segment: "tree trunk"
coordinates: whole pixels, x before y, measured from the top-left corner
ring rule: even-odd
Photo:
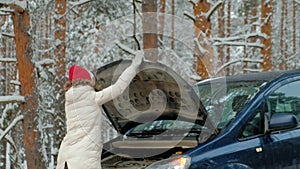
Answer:
[[[285,38],[284,45],[284,49],[285,49],[284,53],[284,57],[283,61],[284,65],[284,70],[287,70],[288,68],[287,60],[289,56],[288,56],[291,52],[289,50],[289,46],[288,46],[289,44],[288,43],[290,39],[289,40],[289,36],[288,29],[287,29],[289,25],[288,12],[288,4],[286,0],[284,2],[285,9],[284,10],[285,25],[284,28],[284,40]]]
[[[231,0],[228,0],[227,5],[227,24],[226,37],[230,37],[231,35],[230,28],[231,30]],[[230,46],[227,46],[226,51],[226,62],[227,64],[230,60]],[[226,70],[226,75],[230,75],[230,67],[227,67]]]
[[[282,0],[281,12],[280,27],[280,52],[279,63],[280,61],[279,65],[279,69],[282,70],[284,69],[284,63],[283,58],[285,50],[284,47],[284,3]]]
[[[218,10],[218,33],[220,38],[224,38],[225,36],[225,26],[224,28],[225,22],[225,17],[224,19],[225,15],[224,8],[224,3],[223,3]],[[221,67],[224,63],[224,47],[223,45],[219,45],[218,48],[218,55],[219,53],[218,62],[218,67]],[[224,73],[220,73],[220,75],[224,75]]]
[[[262,43],[264,46],[261,50],[262,57],[263,61],[261,64],[261,67],[263,71],[267,71],[272,69],[272,34],[271,36],[272,27],[271,22],[272,24],[272,17],[273,13],[272,9],[272,0],[262,0],[261,3],[261,21],[262,25],[261,29],[262,33],[266,34],[267,36],[267,38],[262,38]]]
[[[5,40],[5,38],[2,38],[0,44],[1,42],[0,47],[0,55],[2,56],[6,56],[6,46],[8,42],[8,41]],[[6,90],[7,84],[6,86],[7,81],[6,80],[2,80],[1,78],[0,83],[0,95],[4,95],[6,94]],[[4,68],[5,69],[0,69],[0,76],[4,77],[2,78],[5,79],[6,79],[6,67],[7,63],[5,62],[1,63]],[[6,20],[6,16],[1,16],[0,23],[0,29],[2,29],[1,27],[5,24]]]
[[[297,19],[296,13],[297,9],[297,7],[296,0],[293,0],[293,14],[292,18],[293,22],[293,30],[292,28],[293,32],[292,38],[293,40],[293,45],[292,52],[293,50],[293,55],[296,55],[297,52],[296,49],[297,40],[296,42],[297,36],[297,31],[298,31],[296,27]],[[296,58],[295,56],[294,61],[293,69],[296,69],[297,61],[297,56]]]
[[[245,13],[247,14],[245,18],[246,19],[247,17],[247,21],[245,21],[251,28],[251,33],[255,33],[256,31],[256,27],[255,23],[257,22],[257,18],[258,4],[258,0],[253,0],[255,1],[247,1],[247,7]],[[255,56],[256,47],[248,47],[248,49],[245,49],[245,54],[244,58],[251,58],[251,56]],[[248,73],[247,68],[249,68],[250,64],[249,66],[248,62],[244,62],[244,73]],[[250,37],[250,39],[246,39],[252,43],[255,43],[257,39],[256,37]],[[251,12],[251,15],[247,11]],[[250,19],[250,23],[248,22]],[[250,17],[248,16],[250,15]]]
[[[173,17],[172,16],[171,30],[172,28],[171,32],[172,30],[171,35],[171,49],[174,49],[175,47],[175,17],[174,19],[175,15],[175,0],[172,0],[172,15]]]
[[[143,33],[143,46],[145,58],[154,62],[158,60],[158,56],[157,58],[158,52],[158,38],[157,9],[157,1],[155,0],[143,0],[142,7],[143,17],[142,15]]]
[[[196,71],[199,76],[203,79],[207,79],[209,77],[214,75],[214,55],[210,42],[211,42],[210,38],[211,34],[211,24],[209,19],[205,17],[204,13],[208,12],[210,9],[210,3],[206,0],[200,0],[193,6],[194,10],[195,20],[194,25],[196,29],[195,32],[196,38],[198,41],[195,46],[194,56],[196,59]],[[204,50],[200,51],[199,46]]]
[[[43,169],[46,167],[43,163],[39,149],[40,147],[38,139],[40,134],[38,132],[36,118],[37,118],[38,100],[35,81],[34,79],[35,77],[34,65],[31,60],[32,52],[30,44],[31,42],[31,38],[28,32],[30,25],[30,16],[28,10],[19,9],[18,6],[16,10],[12,16],[13,19],[16,49],[17,65],[19,73],[19,79],[21,84],[20,89],[21,95],[25,97],[25,103],[21,105],[21,110],[24,114],[23,125],[23,136],[24,140],[25,150],[27,165],[29,169]]]
[[[251,32],[254,33],[256,32],[257,25],[256,27],[255,23],[256,23],[258,19],[256,18],[258,18],[257,14],[258,10],[258,0],[254,0],[253,2],[251,14],[252,15],[251,22],[253,25],[251,27]],[[254,56],[255,54],[256,48],[252,47],[253,48],[252,51],[251,55]],[[254,43],[256,42],[257,38],[251,38],[251,42]]]
[[[244,18],[244,23],[245,27],[248,27],[250,25],[248,21],[249,17],[249,11],[250,3],[252,2],[246,1],[244,5],[245,5]],[[248,67],[248,63],[246,62],[242,62],[243,67],[242,65],[242,67],[243,73],[247,73],[246,68]],[[246,44],[244,47],[244,54],[243,58],[248,58],[248,49]],[[248,41],[248,39],[245,39],[245,43],[249,42]],[[245,31],[245,35],[246,34],[249,32]]]
[[[66,46],[65,42],[66,40],[66,19],[65,15],[66,9],[66,0],[56,0],[55,6],[56,12],[57,10],[58,17],[55,21],[56,28],[55,35],[56,48],[55,49],[56,69],[56,75],[60,77],[56,78],[60,81],[61,88],[63,85],[65,80],[64,79],[66,71]],[[59,80],[63,79],[62,82]]]
[[[159,33],[160,41],[163,42],[164,26],[164,18],[166,7],[166,0],[160,0],[159,15]]]
[[[55,147],[59,148],[61,142],[64,136],[66,131],[65,126],[65,121],[61,119],[65,119],[64,100],[64,92],[63,87],[66,80],[65,76],[66,72],[66,43],[65,45],[66,39],[66,19],[65,15],[66,9],[66,0],[56,0],[55,3],[56,15],[59,17],[55,19],[55,25],[56,29],[55,34],[55,40],[56,44],[54,52],[55,54],[55,71],[56,75],[54,80],[55,82],[55,88],[58,95],[56,102],[56,109],[55,128],[57,133],[55,135]]]

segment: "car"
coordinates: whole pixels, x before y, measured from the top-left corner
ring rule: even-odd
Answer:
[[[119,134],[119,136],[105,143],[102,152],[102,169],[120,168],[171,169],[193,169],[210,168],[215,169],[236,168],[240,169],[257,168],[300,168],[300,130],[299,126],[300,112],[300,70],[263,72],[221,77],[204,80],[194,85],[190,84],[175,72],[163,64],[157,63],[143,62],[140,70],[124,93],[117,98],[103,105],[105,114]],[[128,61],[118,61],[100,68],[96,72],[97,89],[99,90],[112,84],[126,67],[131,63]]]

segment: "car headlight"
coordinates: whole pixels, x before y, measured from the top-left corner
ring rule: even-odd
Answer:
[[[176,156],[178,157],[171,158],[164,160],[159,161],[152,164],[145,169],[188,169],[190,165],[191,161],[191,158],[188,156]]]

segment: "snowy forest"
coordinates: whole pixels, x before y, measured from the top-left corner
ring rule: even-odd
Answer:
[[[147,61],[164,63],[177,72],[191,84],[206,79],[226,75],[243,74],[256,72],[295,69],[300,67],[300,5],[300,0],[151,0],[120,0],[116,1],[102,0],[0,0],[0,168],[7,169],[54,169],[60,144],[66,132],[64,108],[64,95],[63,86],[67,78],[68,68],[75,63],[93,71],[102,66],[121,59],[132,59],[136,51],[143,50]],[[108,129],[102,132],[104,141],[114,138],[117,134],[106,118],[102,125]]]

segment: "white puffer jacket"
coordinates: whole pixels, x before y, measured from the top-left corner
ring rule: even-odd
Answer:
[[[125,70],[119,78],[116,83],[98,92],[95,92],[93,87],[86,85],[72,87],[66,92],[65,111],[66,113],[67,133],[61,144],[57,161],[57,169],[65,169],[65,163],[67,163],[69,169],[101,169],[101,153],[103,145],[101,139],[101,129],[102,112],[101,105],[115,98],[124,92],[124,91],[130,83],[136,73],[137,69],[141,62],[141,60],[135,61]]]

